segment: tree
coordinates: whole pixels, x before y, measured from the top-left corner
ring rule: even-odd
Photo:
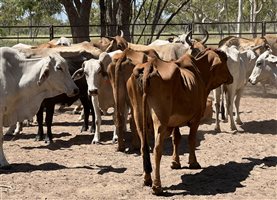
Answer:
[[[239,0],[238,3],[238,12],[237,23],[238,21],[237,26],[237,31],[239,38],[241,34],[241,23],[240,23],[242,20],[241,21],[242,17],[242,13],[243,9],[242,11],[243,0]]]
[[[84,41],[89,41],[89,23],[92,0],[59,0],[60,2],[64,7],[66,11],[71,27],[71,31],[74,43],[78,43]]]

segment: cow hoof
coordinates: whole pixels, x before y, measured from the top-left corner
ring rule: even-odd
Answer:
[[[163,190],[161,186],[152,186],[152,188],[153,194],[158,196],[163,195]]]
[[[100,144],[100,142],[98,141],[92,141],[92,144]]]
[[[172,161],[171,166],[170,165],[171,169],[181,169],[181,164],[175,161]]]
[[[95,133],[95,127],[91,127],[90,132],[91,133]]]
[[[116,139],[112,139],[112,143],[115,144],[119,141],[118,140],[116,137]]]
[[[42,137],[38,136],[36,136],[35,139],[35,141],[42,141],[44,139]]]
[[[191,169],[201,169],[201,167],[199,163],[197,162],[190,164],[189,167]]]
[[[125,152],[125,145],[121,146],[122,145],[118,145],[117,150],[117,151],[121,152]]]
[[[222,130],[218,127],[215,127],[214,131],[216,132],[214,133],[220,133],[221,131]]]
[[[81,132],[89,130],[88,129],[88,127],[84,127],[84,125],[81,129]]]
[[[143,185],[146,186],[147,186],[151,187],[152,185],[152,179],[148,179],[150,180],[144,180],[144,181]]]
[[[236,122],[238,125],[242,125],[244,123],[240,120],[236,120]]]

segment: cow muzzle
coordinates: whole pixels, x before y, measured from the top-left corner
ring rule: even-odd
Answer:
[[[94,90],[90,90],[88,91],[88,95],[93,96],[99,95],[98,94],[98,90],[96,89],[92,89]]]
[[[249,78],[248,81],[249,82],[253,85],[256,85],[257,81],[255,80],[251,80],[253,79]]]

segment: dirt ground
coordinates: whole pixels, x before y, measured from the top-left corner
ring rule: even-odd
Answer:
[[[53,127],[54,139],[54,144],[48,145],[43,142],[35,142],[36,126],[24,128],[23,133],[16,136],[5,136],[4,149],[6,156],[12,167],[10,170],[0,170],[0,199],[7,200],[32,199],[72,199],[171,199],[252,199],[277,199],[277,173],[276,169],[277,159],[276,139],[277,129],[277,92],[272,88],[268,88],[268,96],[263,96],[261,86],[247,86],[244,96],[241,101],[241,118],[244,123],[240,128],[241,132],[234,134],[230,131],[228,123],[221,123],[222,133],[214,134],[214,124],[204,124],[199,127],[198,139],[199,143],[196,152],[197,158],[203,169],[197,170],[188,170],[188,151],[187,144],[188,128],[184,127],[180,130],[182,134],[181,157],[182,169],[173,171],[170,167],[172,148],[170,137],[166,142],[161,164],[161,175],[162,185],[166,191],[164,196],[160,197],[152,196],[150,187],[143,187],[142,166],[142,159],[137,153],[127,154],[116,151],[116,144],[111,143],[113,124],[111,116],[105,116],[101,130],[102,143],[98,145],[91,145],[92,134],[88,132],[80,133],[81,123],[77,120],[79,116],[71,114],[73,107],[69,108],[64,114],[55,114]]]

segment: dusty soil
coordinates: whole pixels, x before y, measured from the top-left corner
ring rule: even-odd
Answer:
[[[143,187],[142,168],[142,159],[137,153],[127,154],[116,151],[116,145],[111,142],[113,130],[111,116],[104,117],[102,129],[102,143],[98,145],[91,145],[92,135],[88,132],[80,133],[81,122],[77,120],[79,116],[71,114],[71,107],[64,114],[55,114],[53,127],[54,139],[54,144],[48,145],[43,142],[35,142],[36,126],[26,127],[21,135],[13,136],[5,136],[4,146],[5,154],[12,167],[10,170],[0,170],[0,199],[86,199],[216,199],[276,199],[277,177],[276,169],[277,159],[276,139],[277,129],[277,97],[276,90],[269,88],[267,96],[262,96],[262,89],[258,86],[248,86],[241,102],[241,118],[244,123],[240,128],[241,132],[234,134],[230,131],[228,123],[221,123],[222,133],[214,134],[214,124],[204,124],[199,127],[198,140],[199,142],[196,153],[198,160],[203,169],[198,170],[188,170],[188,150],[187,145],[188,127],[181,128],[182,136],[181,156],[182,170],[170,170],[172,148],[170,138],[166,141],[164,154],[161,165],[161,172],[162,184],[166,191],[165,196],[161,197],[152,196],[150,187]]]

